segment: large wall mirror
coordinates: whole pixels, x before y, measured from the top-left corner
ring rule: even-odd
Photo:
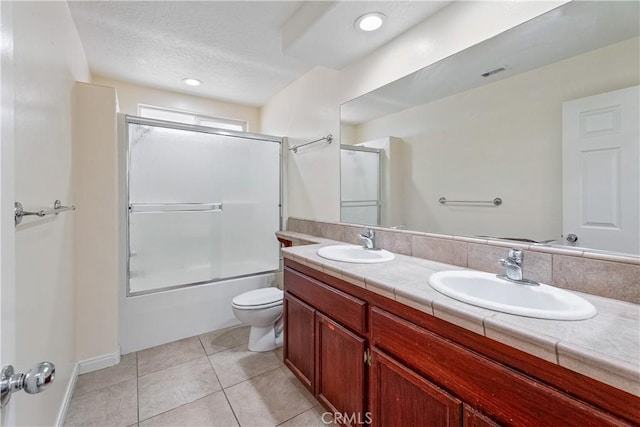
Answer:
[[[640,255],[640,138],[638,134],[638,87],[640,83],[639,2],[571,2],[497,36],[342,105],[341,110],[341,140],[343,155],[351,158],[342,172],[341,222],[371,224],[442,234],[514,239],[535,243],[566,245],[633,255]],[[378,179],[379,196],[367,206],[352,199],[356,187],[374,188],[368,180]],[[380,159],[378,172],[369,170],[376,162],[355,162],[353,146],[378,151]]]

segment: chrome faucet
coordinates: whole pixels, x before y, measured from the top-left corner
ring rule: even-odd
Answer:
[[[518,249],[511,249],[509,252],[508,257],[499,260],[499,263],[506,268],[506,277],[510,280],[517,281],[521,281],[523,277],[521,265],[524,257],[522,250]]]
[[[498,277],[516,283],[530,285],[540,285],[536,282],[523,278],[522,268],[522,264],[524,257],[523,251],[519,249],[511,249],[508,254],[508,257],[499,260],[499,264],[505,267],[506,271],[506,275],[498,275]]]
[[[381,248],[376,247],[375,238],[375,234],[374,230],[369,227],[365,228],[365,233],[359,234],[358,235],[359,239],[363,240],[364,242],[363,248],[367,250],[378,250]]]

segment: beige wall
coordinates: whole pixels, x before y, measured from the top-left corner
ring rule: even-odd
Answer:
[[[74,116],[74,180],[76,184],[75,199],[77,210],[75,214],[75,270],[77,311],[76,320],[76,338],[77,358],[81,361],[111,354],[118,353],[118,298],[120,242],[119,237],[117,140],[116,105],[116,94],[113,88],[78,82],[74,88],[75,111]]]
[[[248,124],[248,132],[260,133],[260,112],[259,108],[183,94],[133,84],[94,75],[91,81],[96,84],[116,88],[120,112],[132,115],[138,115],[138,104],[143,104],[198,113],[210,116],[240,120],[246,120]]]
[[[340,129],[339,106],[347,101],[493,36],[543,13],[566,1],[550,2],[454,2],[423,23],[354,64],[340,71],[317,67],[271,98],[262,109],[261,126],[263,133],[288,136],[290,146],[321,137],[328,133],[339,134]],[[287,172],[287,215],[331,221],[339,221],[339,143],[328,145],[318,144],[309,149],[294,154],[287,152],[286,166]]]
[[[13,33],[14,49],[13,64],[2,64],[12,69],[14,96],[11,109],[14,115],[15,171],[15,196],[27,209],[47,208],[56,198],[67,204],[74,203],[74,178],[72,174],[72,88],[76,80],[88,81],[90,77],[86,59],[66,2],[14,2],[10,7],[13,13]],[[14,366],[20,373],[39,361],[49,360],[57,365],[55,383],[46,392],[31,396],[24,393],[17,393],[9,404],[18,425],[55,425],[76,362],[75,323],[76,299],[74,281],[74,230],[76,219],[75,213],[64,213],[59,215],[41,219],[26,219],[23,224],[15,229],[15,286],[16,334]]]
[[[357,142],[366,141],[392,135],[402,138],[408,146],[410,154],[402,168],[405,182],[403,208],[409,229],[448,234],[467,235],[479,234],[506,237],[527,237],[537,240],[560,239],[562,232],[562,102],[640,84],[639,42],[636,38],[623,42],[468,91],[368,122],[357,127]],[[485,200],[501,197],[505,202],[499,209],[476,207],[442,207],[437,200],[443,196],[450,199]]]
[[[339,164],[339,93],[339,72],[317,67],[274,96],[262,109],[262,129],[265,134],[288,136],[288,144],[284,148],[285,152],[283,162],[286,184],[284,192],[285,209],[284,216],[293,215],[338,220],[339,214],[340,169]],[[332,145],[321,142],[305,147],[294,154],[286,148],[323,137],[330,133],[336,137]]]

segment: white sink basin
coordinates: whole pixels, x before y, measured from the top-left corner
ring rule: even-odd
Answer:
[[[365,249],[361,246],[353,245],[333,245],[320,248],[317,252],[319,256],[330,260],[354,263],[380,263],[389,261],[395,258],[394,254],[385,250],[369,250]]]
[[[507,313],[529,317],[558,320],[580,320],[592,317],[598,312],[590,302],[575,294],[558,288],[543,284],[536,286],[522,285],[498,278],[495,274],[472,271],[445,271],[433,274],[429,279],[429,284],[438,291],[452,298],[477,306]]]

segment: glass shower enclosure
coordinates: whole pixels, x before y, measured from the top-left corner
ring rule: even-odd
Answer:
[[[127,225],[128,297],[170,289],[277,271],[280,265],[278,243],[274,233],[281,228],[281,174],[282,138],[127,116],[125,122],[128,151],[127,168],[128,220]]]

